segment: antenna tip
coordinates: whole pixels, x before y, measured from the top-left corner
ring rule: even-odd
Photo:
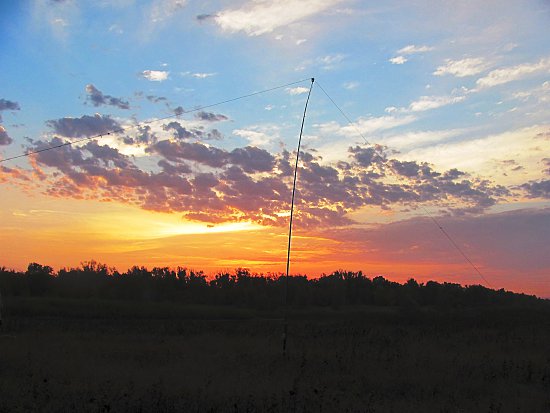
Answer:
[[[316,80],[312,77],[311,80],[312,83]]]

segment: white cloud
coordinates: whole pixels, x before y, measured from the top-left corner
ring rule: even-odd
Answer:
[[[293,88],[288,88],[286,89],[289,94],[292,95],[297,95],[307,93],[309,92],[309,88],[303,87],[297,87]]]
[[[414,122],[417,117],[410,115],[400,117],[388,115],[388,116],[361,118],[352,124],[343,126],[336,122],[331,122],[314,125],[322,134],[331,135],[336,134],[342,136],[351,136],[356,137],[360,136],[359,132],[364,135],[391,129]]]
[[[455,168],[490,178],[498,179],[499,183],[509,185],[520,184],[529,180],[540,178],[540,166],[537,162],[550,150],[550,140],[543,140],[536,136],[549,131],[549,125],[537,125],[492,135],[484,136],[468,140],[451,140],[435,145],[427,145],[396,156],[402,160],[416,160],[421,159],[434,164],[438,168],[444,169]],[[512,159],[524,167],[521,174],[512,174],[503,177],[501,172],[495,170],[495,161],[504,161]]]
[[[465,77],[478,74],[486,70],[490,67],[490,63],[483,58],[479,57],[477,58],[468,58],[457,60],[446,59],[445,65],[439,66],[433,74],[437,76],[441,76],[448,74],[458,77]]]
[[[425,46],[408,45],[398,50],[397,53],[402,55],[405,54],[409,54],[422,53],[434,50],[434,47]]]
[[[177,12],[185,7],[187,3],[187,0],[156,0],[152,5],[150,12],[150,16],[151,22],[156,23],[162,22],[173,15]]]
[[[328,55],[320,57],[315,60],[316,65],[320,65],[323,70],[330,70],[335,68],[337,64],[341,63],[344,60],[345,56],[341,54],[336,54],[332,55]]]
[[[550,72],[550,58],[545,58],[536,63],[526,63],[506,68],[493,70],[488,75],[477,80],[478,89],[488,88],[507,83],[524,78],[537,73]]]
[[[222,30],[228,32],[233,33],[241,31],[250,36],[256,36],[272,32],[278,28],[286,26],[319,13],[341,2],[343,0],[280,0],[276,1],[264,0],[256,0],[245,3],[241,8],[222,10],[216,14],[215,20]]]
[[[193,77],[198,79],[202,79],[214,76],[216,75],[216,73],[198,72],[193,72],[187,71],[185,72],[184,72],[179,73],[183,76],[188,76]]]
[[[142,77],[143,77],[151,81],[156,81],[160,82],[166,80],[168,77],[169,73],[170,72],[166,71],[146,70],[141,73]]]
[[[216,74],[214,73],[192,73],[191,76],[197,78],[202,79],[214,76]]]
[[[434,109],[448,105],[457,103],[463,101],[465,98],[465,96],[421,96],[420,99],[411,103],[406,111],[415,112],[420,112]]]
[[[359,88],[360,83],[355,81],[351,81],[353,82],[347,82],[343,84],[343,87],[348,90],[352,90],[357,88],[358,86]]]
[[[308,41],[306,40],[308,39],[300,39],[296,40],[295,44],[298,45],[300,45]]]
[[[397,57],[390,58],[389,61],[390,62],[393,64],[395,64],[399,65],[403,64],[409,60],[406,57],[402,56],[395,56]]]
[[[239,136],[247,140],[251,146],[264,147],[268,146],[275,140],[280,138],[279,127],[275,125],[253,125],[243,129],[237,129],[232,132],[234,135]]]
[[[401,151],[405,150],[409,150],[444,141],[450,138],[458,136],[467,131],[464,129],[451,129],[449,130],[419,131],[414,131],[387,136],[380,138],[379,143],[384,144]]]
[[[300,65],[296,67],[295,71],[302,71],[306,69],[311,66],[313,66],[317,69],[327,70],[331,70],[335,69],[337,65],[345,59],[345,55],[341,54],[333,54],[319,57],[315,59],[310,59],[303,61]]]

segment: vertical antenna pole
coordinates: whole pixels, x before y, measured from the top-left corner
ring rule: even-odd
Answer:
[[[295,163],[293,182],[289,226],[287,257],[285,283],[285,291],[284,314],[284,321],[283,340],[282,347],[283,357],[286,356],[287,333],[288,327],[288,298],[290,258],[292,234],[293,215],[298,166],[301,143],[307,109],[307,108],[314,82],[314,78],[311,78],[311,83],[305,105],[303,115],[299,137]]]
[[[0,291],[0,331],[2,328],[2,301],[1,288]]]

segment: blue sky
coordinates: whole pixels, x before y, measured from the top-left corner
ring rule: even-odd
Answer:
[[[1,42],[0,158],[12,157],[26,151],[106,132],[109,127],[125,127],[127,132],[99,139],[96,146],[75,145],[61,154],[4,162],[0,181],[11,195],[2,204],[5,221],[24,206],[23,195],[40,203],[52,199],[104,201],[170,214],[209,226],[237,222],[251,224],[250,229],[283,227],[286,206],[274,207],[283,197],[279,181],[288,186],[287,153],[294,150],[310,76],[316,79],[352,121],[350,125],[319,87],[314,86],[304,133],[304,149],[314,157],[304,160],[303,227],[332,242],[347,231],[368,231],[355,251],[377,251],[386,261],[400,258],[371,246],[375,241],[391,250],[376,232],[403,227],[402,240],[426,219],[426,211],[440,218],[462,235],[461,243],[495,279],[518,281],[520,268],[533,268],[532,290],[542,291],[543,276],[548,275],[548,241],[550,185],[550,42],[550,2],[539,0],[509,1],[406,1],[373,2],[346,0],[216,1],[164,0],[148,1],[128,0],[110,1],[39,0],[1,3]],[[536,263],[519,260],[507,273],[487,257],[509,255],[510,243],[499,247],[499,242],[522,231],[515,223],[538,221],[539,225],[525,227],[520,237],[535,238]],[[249,98],[176,117],[177,108],[191,109],[304,79],[301,83]],[[474,245],[475,229],[503,219],[502,233],[483,245]],[[431,254],[427,243],[411,241],[405,249],[418,252],[419,261]],[[119,174],[124,169],[135,171],[131,182]],[[247,201],[239,204],[234,193],[246,194]],[[370,153],[365,141],[380,145]],[[193,193],[185,203],[178,197]],[[361,261],[359,252],[349,263]]]

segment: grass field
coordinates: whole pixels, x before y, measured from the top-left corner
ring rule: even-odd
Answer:
[[[282,321],[279,313],[231,307],[182,306],[175,303],[133,303],[121,301],[73,300],[54,298],[10,298],[5,299],[4,323],[0,336],[0,412],[7,412],[136,412],[428,412],[550,412],[550,311],[542,309],[484,309],[450,310],[361,307],[348,307],[337,310],[313,308],[290,311],[288,353],[284,359],[281,352]]]

